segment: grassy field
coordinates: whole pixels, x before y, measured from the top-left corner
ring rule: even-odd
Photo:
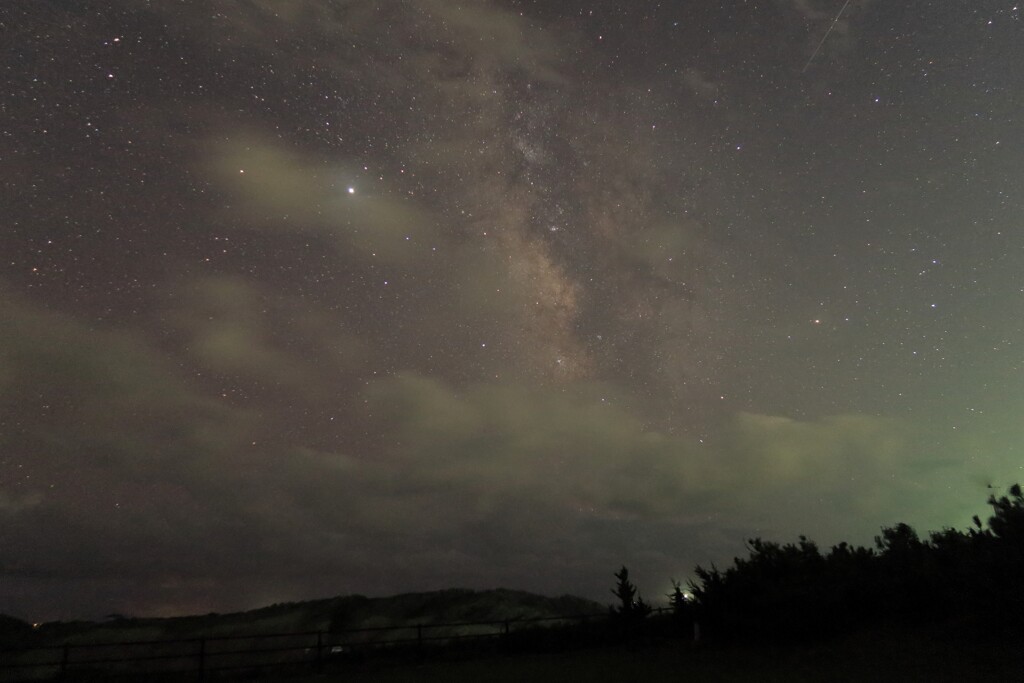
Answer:
[[[490,657],[465,661],[398,665],[384,665],[302,678],[259,678],[265,680],[314,682],[353,681],[364,683],[453,683],[483,681],[499,683],[516,681],[547,682],[583,681],[590,682],[642,681],[655,683],[673,681],[726,682],[755,681],[766,683],[916,681],[961,683],[975,681],[1024,680],[1024,648],[1009,643],[1000,645],[958,644],[955,634],[946,633],[929,635],[891,631],[862,634],[819,645],[781,648],[760,647],[704,648],[665,644],[634,649],[618,648],[561,653]]]

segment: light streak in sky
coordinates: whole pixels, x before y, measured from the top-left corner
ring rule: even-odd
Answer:
[[[851,1],[847,0],[836,15],[828,29],[804,66],[801,73],[805,73],[809,66],[835,27],[841,16]]]

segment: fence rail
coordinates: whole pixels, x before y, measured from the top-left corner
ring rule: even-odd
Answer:
[[[520,633],[552,631],[552,625],[578,626],[607,618],[609,613],[596,613],[472,622],[468,621],[373,627],[339,630],[327,630],[91,643],[70,643],[0,649],[0,682],[44,680],[67,677],[76,673],[109,676],[144,676],[192,674],[202,680],[211,673],[235,670],[304,665],[318,668],[326,663],[384,650],[403,650],[423,657],[431,647],[474,641],[510,639]],[[667,612],[668,608],[656,608],[655,613]],[[251,647],[241,646],[247,640]]]

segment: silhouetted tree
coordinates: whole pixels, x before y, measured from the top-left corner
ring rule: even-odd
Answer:
[[[622,614],[630,613],[634,609],[635,605],[636,588],[629,579],[628,569],[624,566],[614,575],[617,580],[616,587],[612,590],[613,594],[619,599],[620,603],[618,607],[618,612]]]
[[[1024,628],[1024,495],[1019,485],[1013,485],[1008,496],[988,498],[993,511],[985,527],[976,515],[967,532],[946,528],[923,541],[907,523],[883,528],[875,540],[875,549],[838,544],[824,557],[813,542],[801,536],[797,544],[781,544],[754,539],[747,542],[748,557],[734,559],[734,565],[724,570],[697,568],[692,609],[711,636],[728,637],[813,636],[880,620],[920,621],[951,617],[990,628],[995,632]]]
[[[673,590],[667,595],[672,609],[672,617],[675,630],[682,634],[688,635],[692,632],[694,620],[694,616],[692,607],[683,590],[680,583],[674,579],[671,579]]]
[[[634,634],[640,625],[652,611],[650,606],[640,597],[634,584],[630,581],[628,569],[624,566],[614,574],[617,580],[616,587],[611,591],[619,600],[619,604],[611,608],[611,620],[622,629],[622,634],[628,637]]]
[[[673,587],[672,592],[667,595],[674,613],[678,614],[679,613],[685,612],[688,606],[685,595],[679,582],[673,578],[670,580]]]
[[[33,629],[31,624],[11,616],[0,614],[0,650],[4,647],[12,647],[28,641],[33,635]]]

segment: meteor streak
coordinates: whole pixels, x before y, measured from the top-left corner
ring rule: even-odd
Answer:
[[[850,0],[846,0],[846,1],[837,14],[826,32],[806,63],[803,68],[801,73],[805,72],[835,27],[841,16],[846,9],[850,2]]]

